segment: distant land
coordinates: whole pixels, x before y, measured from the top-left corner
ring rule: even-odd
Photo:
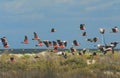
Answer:
[[[43,51],[47,51],[49,49],[0,49],[0,54],[5,53],[3,52],[15,53],[13,54],[18,54],[21,53],[19,54],[30,53],[38,53]],[[97,49],[89,49],[90,52],[97,51],[99,50]],[[59,51],[65,51],[70,49],[59,49]],[[119,51],[120,49],[115,49],[115,51]],[[76,50],[81,51],[83,49],[78,49]],[[50,48],[49,51],[51,50]]]

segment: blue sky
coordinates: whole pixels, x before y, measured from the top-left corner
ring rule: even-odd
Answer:
[[[60,39],[69,41],[68,48],[72,45],[71,44],[74,39],[78,40],[81,44],[82,45],[77,48],[85,48],[83,47],[91,48],[95,48],[93,43],[90,43],[85,40],[86,38],[99,37],[100,39],[96,44],[101,43],[101,35],[100,34],[98,30],[102,27],[106,29],[105,37],[106,41],[106,43],[110,43],[112,41],[120,41],[120,32],[116,33],[117,34],[109,33],[112,27],[116,26],[120,29],[120,0],[0,0],[0,37],[6,36],[7,37],[10,48],[36,48],[35,45],[38,42],[30,40],[33,38],[33,32],[37,32],[39,36],[42,40],[53,40]],[[79,30],[79,25],[83,23],[86,25],[86,30],[88,34],[87,37],[82,37],[81,34],[82,31]],[[22,42],[24,38],[24,35],[27,35],[29,39],[30,44],[28,45],[24,45],[19,42]],[[50,30],[53,26],[57,31],[56,33],[50,33]],[[120,48],[120,45],[118,45],[117,48]],[[3,48],[1,44],[0,48]],[[41,48],[43,47],[39,47],[37,48]]]

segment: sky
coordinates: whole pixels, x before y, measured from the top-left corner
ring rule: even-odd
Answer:
[[[100,43],[101,43],[102,36],[99,32],[99,28],[105,28],[106,30],[105,35],[104,33],[106,43],[108,44],[113,41],[119,41],[120,43],[120,32],[116,33],[110,33],[112,27],[116,26],[120,29],[120,0],[0,0],[0,35],[1,39],[4,35],[6,37],[10,46],[10,48],[37,48],[34,46],[38,43],[36,41],[32,41],[33,36],[33,32],[36,32],[39,36],[41,40],[49,40],[51,41],[59,39],[68,41],[68,45],[67,47],[68,49],[71,45],[73,40],[79,40],[77,41],[81,44],[78,48],[97,48],[93,46]],[[84,31],[79,30],[80,23],[81,24],[85,24],[87,35],[86,37],[82,37],[81,34]],[[97,43],[90,43],[85,40],[88,38],[92,38],[94,37],[99,37],[99,39]],[[25,34],[26,35],[27,35],[29,40],[29,44],[27,45],[21,44],[21,43],[24,39]],[[55,28],[57,31],[54,33],[50,33],[50,28]],[[0,42],[0,48],[3,48],[2,44]],[[42,47],[36,47],[39,48],[45,48],[44,46]],[[116,48],[120,48],[119,44]]]

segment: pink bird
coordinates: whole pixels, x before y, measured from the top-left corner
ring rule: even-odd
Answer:
[[[22,42],[20,43],[27,44],[29,43],[28,38],[25,34],[24,42]]]
[[[40,39],[37,34],[36,32],[32,33],[34,34],[34,38],[31,40],[39,40]]]
[[[38,40],[38,44],[35,46],[43,46],[43,42],[40,40]]]

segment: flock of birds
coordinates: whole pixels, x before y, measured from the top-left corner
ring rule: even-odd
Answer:
[[[38,41],[38,44],[34,45],[36,46],[40,46],[40,47],[44,46],[44,45],[48,48],[52,47],[52,50],[50,51],[57,52],[58,52],[59,47],[61,49],[65,49],[68,43],[67,41],[57,40],[53,41],[45,40],[41,40],[36,32],[32,33],[34,34],[34,37],[31,39],[34,40]],[[114,49],[117,45],[119,42],[115,41],[116,42],[112,42],[109,44],[105,44],[104,39],[105,28],[104,30],[104,28],[100,28],[99,31],[102,36],[103,34],[102,38],[103,36],[102,40],[103,38],[102,42],[103,40],[104,44],[103,43],[99,44],[96,45],[97,48],[102,52],[104,53],[102,54],[106,54],[108,50],[109,51],[112,51],[113,55],[114,53]],[[70,48],[71,53],[74,54],[75,50],[76,52],[75,46],[80,46],[80,44],[77,40],[73,40],[72,45]],[[4,48],[9,48],[9,45],[6,37],[2,37],[1,40],[2,43]],[[80,28],[79,28],[82,32],[83,30],[82,35],[82,36],[86,36],[87,35],[86,30],[85,24],[80,24]],[[91,42],[95,42],[94,43],[98,41],[100,39],[97,37],[93,37],[95,38],[91,38],[87,39],[87,41]],[[29,41],[27,35],[25,35],[24,40],[24,41],[20,43],[24,44],[29,44]],[[115,33],[119,32],[118,27],[114,26],[116,27],[111,28],[111,32],[114,33]],[[53,33],[56,32],[56,29],[52,28],[50,31]],[[86,49],[82,49],[84,50],[81,52],[85,53]]]

